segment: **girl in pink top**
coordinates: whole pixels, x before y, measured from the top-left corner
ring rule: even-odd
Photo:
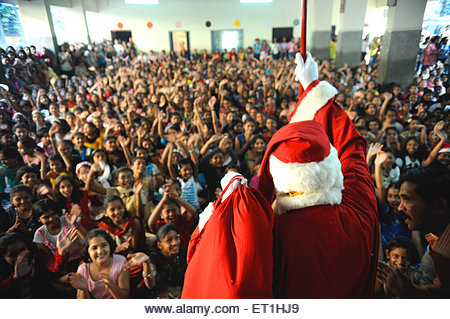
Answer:
[[[116,248],[116,244],[107,232],[102,229],[92,229],[86,236],[85,243],[81,253],[81,256],[84,262],[79,267],[77,273],[70,274],[69,280],[73,287],[77,289],[77,299],[87,299],[91,298],[100,299],[124,299],[129,297],[130,291],[130,275],[129,270],[123,269],[124,262],[127,261],[125,257],[119,255],[113,254]]]
[[[22,156],[23,160],[26,165],[33,164],[40,168],[42,162],[46,162],[46,157],[43,150],[39,147],[37,145],[35,140],[29,137],[25,137],[17,142],[17,147],[19,152]]]

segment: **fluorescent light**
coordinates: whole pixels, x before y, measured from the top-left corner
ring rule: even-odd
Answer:
[[[125,0],[125,4],[133,4],[150,5],[154,5],[159,4],[159,0]]]
[[[273,0],[240,0],[240,3],[268,3],[273,2]]]

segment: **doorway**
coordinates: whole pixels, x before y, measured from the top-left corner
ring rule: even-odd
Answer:
[[[189,31],[169,31],[170,46],[170,50],[172,50],[178,54],[182,51],[184,51],[184,53],[189,55],[190,53]]]
[[[272,37],[271,41],[272,39],[276,37],[279,43],[281,43],[283,37],[285,37],[287,41],[291,41],[290,40],[293,36],[293,27],[286,27],[284,28],[273,28]]]
[[[132,33],[131,30],[125,30],[115,31],[111,30],[111,38],[113,42],[117,39],[121,42],[123,41],[128,42],[130,41],[128,40],[132,37]]]
[[[227,49],[229,51],[234,48],[238,53],[239,48],[243,48],[243,30],[221,30],[217,31],[211,31],[211,35],[212,51],[213,53],[217,48],[221,52],[223,52],[223,49]]]

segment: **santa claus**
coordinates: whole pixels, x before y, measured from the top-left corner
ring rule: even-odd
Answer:
[[[366,141],[357,131],[348,116],[335,101],[336,89],[326,81],[318,82],[318,67],[309,52],[305,62],[300,54],[296,55],[296,78],[305,89],[289,119],[290,123],[279,130],[270,140],[260,171],[260,190],[269,202],[274,201],[274,270],[273,285],[275,298],[372,298],[375,280],[379,238],[376,198],[373,184],[365,158]]]

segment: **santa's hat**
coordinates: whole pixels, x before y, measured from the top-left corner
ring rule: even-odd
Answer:
[[[331,204],[341,204],[343,185],[343,176],[341,170],[341,164],[338,158],[336,149],[330,143],[321,123],[308,120],[288,124],[276,132],[269,142],[261,167],[259,184],[260,190],[271,203],[275,191],[277,196],[277,209],[276,214],[280,214],[290,210],[313,206]]]
[[[442,147],[441,148],[438,153],[441,154],[439,153],[443,153],[450,152],[450,144],[448,143],[444,143]]]

